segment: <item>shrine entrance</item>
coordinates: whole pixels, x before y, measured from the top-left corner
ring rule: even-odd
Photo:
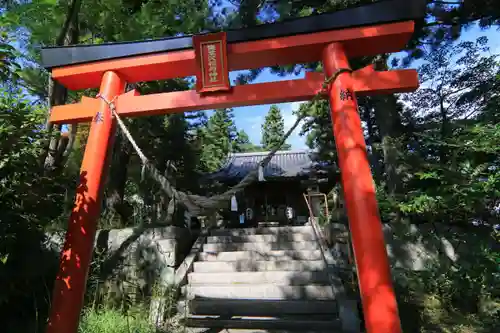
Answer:
[[[303,225],[307,222],[309,214],[308,208],[303,195],[312,187],[327,180],[327,174],[317,163],[316,153],[304,150],[298,151],[277,151],[267,166],[263,170],[261,179],[249,185],[236,195],[238,206],[238,213],[242,219],[230,225],[244,228],[251,227]],[[232,153],[222,168],[203,177],[208,181],[216,181],[228,187],[236,186],[250,172],[257,169],[259,164],[270,152]],[[226,219],[231,220],[229,203],[226,208],[227,214]]]
[[[366,328],[368,333],[401,333],[401,328],[370,168],[366,154],[366,148],[355,96],[414,91],[419,86],[416,70],[375,71],[372,67],[351,71],[348,59],[399,51],[404,48],[413,33],[416,20],[425,16],[425,0],[390,0],[327,14],[219,33],[126,43],[46,48],[42,50],[43,66],[51,71],[52,78],[69,89],[100,88],[97,98],[83,97],[80,103],[52,107],[50,121],[55,124],[92,122],[81,169],[75,204],[69,223],[52,301],[52,307],[47,333],[76,333],[78,325],[96,228],[110,148],[117,126],[133,141],[121,118],[230,107],[310,100],[314,98],[329,98],[331,113],[354,252]],[[304,79],[235,86],[230,86],[228,71],[322,61],[324,73],[308,72]],[[196,211],[197,206],[212,207],[222,200],[229,200],[232,192],[219,196],[217,200],[186,194],[173,188],[165,176],[153,169],[139,147],[133,146],[150,175],[161,184],[167,194],[176,198],[190,210]],[[196,90],[182,91],[140,96],[136,90],[125,91],[128,83],[186,77],[196,75]],[[252,176],[244,179],[234,191],[240,190],[255,180]],[[265,168],[277,148],[259,164],[259,168]]]

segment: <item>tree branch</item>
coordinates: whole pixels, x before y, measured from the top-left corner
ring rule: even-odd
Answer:
[[[78,15],[81,0],[73,0],[69,6],[65,22],[56,40],[56,46],[62,46],[64,43],[67,36],[68,31],[72,22],[74,22],[75,15]]]

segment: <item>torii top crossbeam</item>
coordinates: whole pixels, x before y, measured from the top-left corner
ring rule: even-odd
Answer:
[[[110,110],[114,108],[115,114],[124,117],[152,115],[217,108],[307,100],[320,93],[329,99],[334,133],[350,230],[367,333],[401,333],[398,312],[370,167],[366,154],[366,145],[357,106],[356,95],[363,95],[412,91],[419,87],[416,70],[404,70],[376,72],[371,66],[351,73],[348,58],[400,51],[413,34],[415,21],[425,16],[426,0],[388,0],[332,13],[250,28],[213,34],[135,42],[46,48],[42,50],[43,67],[50,69],[53,78],[69,89],[100,88],[99,98],[84,97],[80,103],[52,107],[49,122],[61,124],[92,121],[81,169],[76,201],[70,219],[54,293],[47,333],[76,333],[100,209],[100,204],[109,156],[116,126]],[[307,73],[305,79],[235,86],[231,88],[228,77],[228,71],[316,61],[322,61],[324,73]],[[167,79],[197,75],[197,89],[140,96],[136,90],[125,93],[126,83]],[[335,78],[322,90],[324,77]],[[339,302],[339,314],[347,312]],[[357,332],[359,328],[351,327],[348,332]]]
[[[269,66],[312,62],[321,60],[321,51],[326,44],[333,42],[342,42],[349,58],[398,51],[403,49],[413,32],[413,21],[424,16],[425,1],[410,1],[390,0],[330,13],[259,26],[245,29],[227,31],[229,71],[258,68]],[[190,76],[198,72],[193,47],[192,36],[132,42],[42,48],[42,65],[52,71],[52,77],[70,89],[98,88],[105,70],[117,70],[130,83]]]
[[[246,29],[227,31],[227,39],[226,71],[248,69],[279,65],[320,61],[326,44],[341,42],[348,57],[357,57],[399,51],[406,45],[414,30],[414,20],[423,16],[426,2],[422,0],[411,1],[389,0],[341,11]],[[43,66],[51,70],[53,78],[70,89],[98,88],[105,71],[119,72],[121,78],[130,83],[199,75],[200,66],[192,40],[198,36],[183,37],[125,43],[117,43],[46,48],[42,49]],[[118,96],[116,103],[122,116],[141,116],[219,108],[299,101],[310,99],[319,92],[323,78],[320,73],[307,73],[306,79],[237,86],[233,87],[231,93],[201,96],[196,90],[141,96],[135,91]],[[375,72],[370,67],[355,73],[355,91],[360,95],[412,91],[419,85],[415,70]],[[51,123],[69,123],[90,121],[94,115],[95,106],[100,102],[96,99],[84,97],[81,103],[53,107],[50,118]]]

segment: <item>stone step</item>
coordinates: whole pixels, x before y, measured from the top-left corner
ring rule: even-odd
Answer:
[[[309,272],[305,271],[271,271],[267,272],[240,272],[218,273],[190,273],[188,276],[189,285],[223,285],[246,284],[269,284],[285,286],[320,285],[329,285],[331,282],[327,273],[324,271]]]
[[[214,318],[194,316],[190,316],[185,319],[185,325],[189,327],[220,328],[218,329],[248,329],[271,330],[278,330],[301,331],[299,332],[310,331],[341,332],[341,326],[339,320],[323,321],[282,319],[276,318],[267,318],[263,317],[259,318],[238,318],[230,319]]]
[[[266,315],[271,316],[294,315],[306,314],[309,315],[330,315],[332,318],[338,314],[336,301],[328,300],[267,300],[223,299],[194,299],[188,302],[187,306],[191,314],[215,315],[226,316],[259,316]]]
[[[287,333],[298,332],[291,330],[278,330],[270,329],[272,330],[256,329],[242,329],[220,328],[207,328],[189,327],[185,326],[181,329],[183,333]],[[332,331],[317,331],[308,330],[304,331],[301,331],[301,333],[332,333]],[[170,332],[158,330],[157,333],[170,333]],[[342,332],[341,330],[337,332]]]
[[[224,329],[218,330],[220,329],[215,328],[215,332],[213,332],[211,328],[210,333],[285,333],[297,332],[298,331],[290,330],[278,330],[270,329],[272,330],[250,329]],[[332,331],[317,331],[308,330],[304,331],[299,331],[302,333],[332,333]],[[193,331],[185,332],[188,333],[207,333],[206,328],[205,329],[201,329],[202,331],[198,331],[194,332]],[[190,328],[192,329],[196,329],[201,330],[199,329],[201,328]],[[341,332],[343,331],[339,331],[337,332]]]
[[[269,227],[278,227],[280,226],[280,222],[276,221],[277,222],[267,221],[265,222],[258,222],[258,228]]]
[[[203,245],[203,252],[218,252],[241,251],[254,251],[265,252],[281,250],[294,250],[301,251],[305,250],[309,251],[314,250],[319,250],[320,248],[318,242],[314,241],[295,242],[291,242],[286,242],[260,243],[232,243],[226,244],[222,243],[218,244],[212,243]]]
[[[213,273],[236,272],[251,272],[274,271],[318,271],[326,269],[326,265],[324,260],[297,260],[286,259],[282,260],[267,261],[261,260],[249,260],[227,261],[203,261],[195,262],[193,267],[194,273]],[[232,254],[237,252],[228,252]]]
[[[187,285],[182,288],[183,293],[189,300],[198,297],[209,298],[232,299],[256,299],[285,300],[289,299],[298,300],[302,299],[311,300],[334,300],[336,293],[333,286],[323,285],[289,286],[280,286],[268,284],[259,285]]]
[[[260,242],[296,242],[311,241],[315,241],[316,239],[315,235],[311,233],[277,233],[275,234],[268,234],[246,235],[215,236],[209,236],[207,239],[207,243],[237,243]]]
[[[278,313],[274,315],[269,314],[253,315],[241,315],[237,314],[233,315],[209,314],[201,313],[197,314],[189,313],[184,315],[184,317],[202,318],[221,319],[242,319],[240,320],[251,319],[269,320],[278,319],[297,320],[301,321],[303,320],[312,321],[334,321],[338,320],[337,313],[328,313],[318,314],[306,313],[286,314],[282,314]],[[307,301],[303,301],[301,302],[307,303]]]
[[[283,227],[275,227],[253,228],[229,229],[220,229],[211,231],[211,236],[238,236],[247,235],[269,234],[302,233],[308,233],[315,234],[311,226],[285,226]]]
[[[221,252],[219,251],[199,253],[197,259],[200,261],[233,261],[254,260],[273,261],[296,260],[323,260],[323,258],[320,250],[305,251],[291,250],[278,250],[276,251],[269,251],[265,253],[258,251],[241,251]]]

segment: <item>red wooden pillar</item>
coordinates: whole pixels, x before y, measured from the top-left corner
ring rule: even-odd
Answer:
[[[73,211],[70,217],[65,243],[61,254],[60,269],[55,284],[52,301],[52,306],[48,324],[47,333],[76,333],[78,326],[86,284],[88,270],[92,253],[97,224],[101,208],[101,196],[106,173],[108,151],[111,145],[115,129],[114,121],[108,106],[102,99],[99,107],[92,121],[81,168],[80,179]],[[113,100],[116,96],[124,92],[125,82],[115,72],[106,72],[103,76],[100,88],[100,94],[109,101]]]
[[[388,258],[375,193],[375,188],[367,156],[365,142],[353,87],[353,82],[350,73],[344,72],[329,86],[329,97],[331,108],[331,114],[341,174],[346,207],[348,215],[365,321],[367,333],[401,333],[401,328],[395,294],[393,289]],[[338,69],[349,68],[349,63],[342,45],[338,43],[333,43],[324,48],[323,55],[323,65],[326,76],[331,77]]]

